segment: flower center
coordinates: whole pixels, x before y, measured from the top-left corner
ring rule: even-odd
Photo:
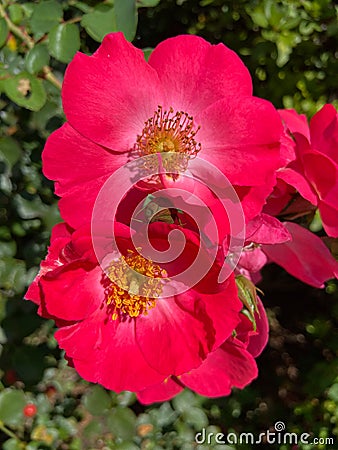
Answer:
[[[159,105],[153,116],[146,121],[141,135],[138,135],[135,147],[141,156],[158,153],[173,152],[186,155],[190,158],[196,157],[201,148],[201,144],[196,141],[195,137],[200,127],[195,127],[193,117],[188,115],[188,113],[181,111],[174,112],[173,107],[163,111],[162,106]]]
[[[158,265],[138,254],[135,254],[132,250],[128,250],[128,255],[110,263],[108,270],[108,276],[112,282],[109,286],[107,292],[108,297],[107,302],[112,319],[114,320],[128,316],[132,318],[141,315],[147,315],[148,311],[156,306],[156,302],[155,298],[161,295],[163,286],[161,278],[167,278],[167,273]],[[115,279],[119,281],[118,286],[115,282]],[[148,278],[144,282],[144,276]],[[135,295],[128,292],[132,291]]]

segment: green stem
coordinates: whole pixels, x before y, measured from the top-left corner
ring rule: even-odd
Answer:
[[[52,84],[58,89],[61,91],[62,87],[62,83],[58,80],[52,72],[50,67],[48,66],[44,66],[42,70],[44,74],[44,78],[50,82]]]
[[[26,44],[29,49],[33,48],[35,44],[34,40],[25,32],[20,28],[15,25],[10,19],[7,14],[3,6],[0,3],[0,17],[4,18],[7,24],[10,31],[19,38]],[[45,78],[47,80],[57,88],[61,91],[62,84],[55,76],[52,72],[51,68],[48,66],[44,66],[42,70]]]
[[[10,31],[15,35],[21,39],[27,46],[30,49],[34,47],[34,40],[28,35],[20,28],[18,27],[11,21],[2,5],[0,5],[0,16],[4,18],[7,24]]]
[[[10,430],[4,425],[2,421],[0,421],[0,430],[4,433],[11,438],[12,438],[20,442],[22,441]]]

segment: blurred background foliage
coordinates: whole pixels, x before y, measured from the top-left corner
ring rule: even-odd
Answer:
[[[337,104],[338,32],[337,5],[329,0],[199,0],[108,0],[104,1],[42,0],[32,2],[0,0],[0,353],[0,446],[3,450],[76,449],[195,449],[194,435],[205,427],[211,432],[261,432],[273,427],[275,421],[284,421],[289,432],[307,432],[323,441],[319,446],[266,445],[266,448],[286,449],[338,448],[338,298],[336,285],[332,282],[322,291],[305,286],[275,266],[265,267],[261,285],[270,320],[271,329],[269,345],[258,360],[260,377],[244,391],[235,391],[229,398],[207,399],[186,391],[171,402],[145,407],[137,403],[133,394],[127,392],[117,395],[83,381],[68,367],[53,338],[54,324],[38,317],[35,306],[21,299],[45,255],[52,226],[60,220],[52,185],[41,173],[41,153],[47,136],[64,122],[59,91],[66,66],[78,49],[88,54],[94,52],[106,33],[120,30],[147,54],[164,38],[183,33],[199,34],[213,43],[223,42],[239,54],[252,74],[255,94],[273,102],[276,107],[292,108],[311,116],[326,102]],[[251,445],[218,446],[212,443],[198,448],[251,449]],[[325,437],[334,437],[335,445],[324,444]]]

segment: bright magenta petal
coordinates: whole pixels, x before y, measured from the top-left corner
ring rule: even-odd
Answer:
[[[44,295],[44,301],[46,309],[50,315],[65,320],[72,321],[84,319],[96,310],[104,300],[104,291],[100,282],[102,275],[102,270],[97,266],[94,270],[92,265],[81,264],[81,266],[76,262],[67,265],[59,271],[55,270],[48,277],[48,274],[39,281]]]
[[[280,165],[280,138],[282,131],[282,124],[277,112],[269,102],[253,97],[239,97],[224,98],[213,104],[196,117],[196,121],[201,127],[197,136],[203,146],[198,156],[216,165],[227,176],[231,183],[241,186],[262,185],[270,179],[272,174]]]
[[[312,286],[320,288],[324,287],[324,282],[337,276],[338,270],[338,264],[320,238],[308,230],[294,223],[286,222],[285,225],[292,236],[292,241],[283,244],[265,245],[263,247],[264,252],[268,255],[269,259],[283,267],[289,273],[304,282]]]
[[[246,350],[255,358],[260,355],[266,346],[269,336],[269,326],[268,319],[266,314],[265,309],[260,299],[258,297],[258,313],[255,314],[256,323],[257,331],[250,336],[248,345]]]
[[[141,349],[149,364],[157,370],[174,375],[179,375],[186,372],[192,368],[199,366],[209,352],[217,347],[229,337],[239,322],[239,312],[242,306],[238,299],[237,291],[232,277],[226,284],[224,291],[218,294],[210,295],[204,295],[199,298],[191,292],[185,293],[177,297],[168,299],[158,300],[155,308],[151,310],[147,316],[139,317],[136,324],[136,335]]]
[[[303,114],[298,114],[295,110],[291,109],[286,109],[284,110],[278,110],[279,113],[286,126],[292,134],[295,133],[299,133],[303,135],[310,142],[310,132],[306,116]]]
[[[268,340],[269,334],[269,326],[267,316],[263,305],[259,297],[257,300],[258,311],[255,313],[256,329],[255,331],[252,321],[245,315],[241,313],[241,320],[239,324],[236,328],[236,339],[241,341],[246,349],[252,356],[256,358],[262,352],[266,345]]]
[[[36,276],[34,280],[29,287],[25,295],[25,299],[30,300],[39,305],[41,301],[41,293],[39,285],[39,281],[43,275],[52,270],[60,266],[59,256],[61,251],[64,247],[70,240],[71,236],[70,228],[64,223],[61,223],[54,226],[52,230],[51,239],[51,244],[48,249],[48,253],[45,260],[41,262],[41,265],[39,273]]]
[[[332,200],[329,198],[319,202],[319,210],[324,229],[329,236],[333,237],[338,238],[338,196],[336,195]]]
[[[267,214],[262,213],[254,218],[247,224],[246,231],[246,240],[259,244],[269,244],[280,243],[285,242],[291,239],[290,233],[288,231],[280,221],[274,217]]]
[[[165,40],[157,46],[150,56],[149,63],[157,72],[166,92],[168,104],[178,110],[184,110],[193,116],[211,104],[223,97],[234,95],[251,95],[252,91],[251,77],[247,69],[236,54],[222,44],[213,46],[200,37],[184,35]]]
[[[314,149],[323,153],[332,158],[338,164],[338,113],[333,105],[328,104],[323,106],[323,108],[313,116],[310,122],[311,143],[313,148]]]
[[[184,293],[184,302],[179,303],[173,298],[162,299],[157,300],[156,307],[149,311],[148,316],[139,316],[136,325],[136,338],[139,343],[141,350],[149,364],[163,374],[179,375],[193,368],[197,368],[206,357],[214,343],[214,339],[209,330],[205,329],[206,316],[203,321],[199,320],[198,314],[203,314],[203,305],[200,301],[196,300],[192,294]]]
[[[123,165],[128,161],[128,154],[123,154],[115,153],[107,149],[92,142],[80,134],[67,123],[57,130],[48,138],[42,155],[44,175],[50,179],[56,181],[56,194],[61,196],[86,183],[99,178],[104,177],[108,178],[114,171]],[[78,200],[80,204],[82,200],[81,195]]]
[[[241,201],[241,205],[245,216],[246,222],[248,222],[262,212],[262,210],[267,201],[268,196],[273,192],[274,187],[276,183],[276,176],[274,173],[264,184],[257,186],[235,186],[235,189]]]
[[[250,273],[254,273],[260,271],[267,262],[267,257],[261,248],[256,248],[247,250],[242,252],[239,262],[239,267],[244,269]]]
[[[95,202],[100,191],[103,185],[107,179],[107,175],[104,175],[103,177],[91,180],[86,183],[79,184],[71,190],[67,191],[59,201],[59,206],[61,217],[75,229],[79,228],[85,224],[90,223]]]
[[[92,210],[98,194],[104,183],[116,170],[127,162],[128,154],[115,153],[95,144],[80,134],[67,123],[53,133],[48,139],[42,155],[45,176],[56,181],[55,188],[55,193],[62,197],[59,206],[62,218],[75,229],[91,221]]]
[[[302,154],[302,159],[304,167],[304,171],[305,175],[317,193],[319,198],[323,199],[334,190],[337,188],[338,180],[338,165],[327,156],[316,151],[308,151]]]
[[[74,366],[80,375],[88,381],[99,383],[108,389],[118,392],[123,390],[138,391],[163,381],[165,377],[151,368],[142,355],[135,333],[135,323],[133,319],[122,322],[109,320],[105,311],[101,310],[90,318],[78,324],[58,330],[55,335],[60,346],[73,361]]]
[[[243,388],[257,377],[258,372],[256,364],[254,359],[250,353],[246,351],[239,341],[229,340],[213,353],[209,354],[207,358],[200,367],[180,377],[180,381],[188,387],[203,396],[214,397],[229,395],[232,387]]]
[[[143,404],[150,404],[156,402],[163,402],[169,400],[183,390],[183,387],[177,383],[174,379],[170,377],[163,382],[159,384],[152,386],[137,392],[137,397],[139,401]]]
[[[94,55],[88,56],[81,53],[76,54],[66,71],[62,93],[63,105],[66,116],[71,125],[84,136],[99,144],[116,151],[127,151],[134,147],[136,137],[144,127],[144,122],[153,115],[159,104],[163,104],[162,89],[156,71],[148,65],[144,59],[143,52],[125,40],[122,33],[111,33],[105,37],[101,45]]]
[[[317,197],[308,181],[298,172],[290,168],[286,168],[277,172],[278,179],[283,180],[283,181],[296,189],[304,199],[308,200],[311,203],[315,205],[317,204]]]

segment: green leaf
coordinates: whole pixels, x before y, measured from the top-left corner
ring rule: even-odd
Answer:
[[[160,2],[160,0],[136,0],[136,4],[137,8],[144,7],[153,7],[157,6]]]
[[[73,57],[80,47],[80,40],[79,29],[77,25],[73,24],[60,24],[55,27],[50,31],[49,36],[49,40],[48,47],[51,55],[60,61],[66,63],[70,62]]]
[[[23,421],[23,409],[26,404],[25,394],[21,391],[8,389],[0,392],[0,420],[4,422],[7,425],[13,426],[18,425]]]
[[[106,34],[114,31],[118,31],[116,23],[115,13],[113,8],[108,8],[103,10],[96,10],[90,13],[84,15],[81,21],[81,25],[85,28],[86,31],[92,38],[98,42],[101,42]]]
[[[258,5],[254,10],[250,11],[248,7],[247,11],[251,18],[254,23],[258,26],[263,28],[267,28],[269,24],[264,11],[262,5]]]
[[[107,411],[111,406],[111,399],[107,392],[102,388],[96,384],[83,398],[83,402],[85,407],[91,414],[96,415],[100,415]]]
[[[49,32],[50,29],[60,22],[63,16],[63,10],[61,5],[55,0],[48,0],[39,3],[35,6],[30,22],[31,28],[34,34],[43,34]]]
[[[276,44],[278,52],[278,55],[276,63],[278,67],[283,67],[288,61],[293,49],[299,41],[299,37],[296,33],[289,32],[285,34],[279,34],[276,40]]]
[[[22,443],[21,443],[16,439],[12,438],[3,443],[3,445],[2,449],[5,450],[22,450],[26,447],[23,447]]]
[[[108,414],[107,419],[107,423],[110,431],[116,436],[122,439],[127,439],[135,434],[136,421],[136,417],[132,410],[128,408],[117,407]]]
[[[144,48],[143,51],[145,60],[148,61],[151,54],[153,50],[153,48],[147,47],[148,48]]]
[[[189,424],[193,426],[196,430],[200,430],[207,427],[208,425],[208,419],[204,411],[201,409],[197,407],[191,407],[184,412],[184,420]]]
[[[1,241],[0,250],[0,258],[7,257],[13,257],[16,253],[16,245],[15,241],[11,241],[7,242]]]
[[[129,391],[123,391],[119,394],[117,394],[116,399],[118,403],[119,406],[123,406],[124,407],[132,405],[136,401],[136,397],[134,393]]]
[[[42,217],[42,220],[47,230],[51,231],[54,225],[61,222],[62,221],[58,207],[59,206],[55,203],[47,208],[45,212]]]
[[[181,413],[183,413],[192,407],[196,405],[196,398],[194,394],[190,391],[188,390],[184,390],[178,395],[173,399],[173,403],[175,410]]]
[[[8,31],[8,26],[5,20],[6,19],[0,18],[0,47],[2,47],[6,42],[9,30]]]
[[[136,4],[135,0],[114,0],[114,7],[116,19],[116,22],[118,30],[123,32],[127,40],[132,41],[134,38],[136,33],[138,18]]]
[[[23,10],[21,6],[17,4],[11,4],[8,9],[9,11],[9,15],[11,20],[14,24],[18,24],[22,21],[23,17]]]
[[[328,394],[327,392],[328,397],[337,403],[338,403],[338,383],[337,383],[333,385],[332,385],[328,391]]]
[[[40,218],[44,216],[48,210],[48,206],[42,203],[40,197],[36,196],[32,200],[28,200],[23,197],[19,195],[16,195],[14,200],[18,214],[23,219],[29,219]]]
[[[24,290],[26,283],[26,274],[25,263],[21,260],[9,257],[5,257],[0,260],[0,287],[6,289],[13,289],[16,293],[20,293]]]
[[[18,105],[33,111],[37,111],[42,108],[42,107],[46,101],[46,93],[41,80],[39,80],[27,72],[23,72],[15,76],[6,79],[4,83],[4,89],[7,96]]]
[[[49,55],[47,47],[43,44],[38,44],[29,51],[26,56],[25,60],[25,64],[28,71],[32,74],[38,73],[43,67],[49,64]]]
[[[254,330],[256,330],[256,326],[255,313],[258,313],[258,309],[257,304],[258,301],[257,296],[257,289],[253,283],[248,279],[242,275],[238,275],[236,278],[236,283],[238,291],[238,297],[242,302],[245,308],[242,312],[247,316],[252,323]]]
[[[85,437],[91,437],[98,436],[102,435],[102,425],[101,421],[98,420],[100,419],[93,419],[95,420],[91,420],[89,424],[84,428],[83,433]]]
[[[11,137],[3,137],[1,138],[0,139],[0,160],[4,161],[10,170],[11,170],[14,165],[19,159],[22,154],[21,148],[20,147],[16,140]]]
[[[156,414],[154,418],[156,421],[156,425],[161,428],[165,427],[169,425],[174,422],[174,421],[177,417],[178,414],[172,409],[170,404],[169,402],[165,402],[157,409]]]

